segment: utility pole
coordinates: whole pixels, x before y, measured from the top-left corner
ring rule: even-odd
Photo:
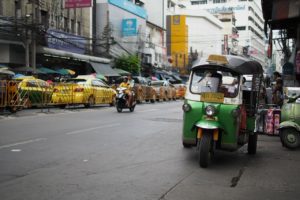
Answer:
[[[110,53],[110,45],[111,31],[109,21],[109,10],[107,10],[107,31],[108,35],[107,33],[106,44],[107,44],[106,51],[107,57],[109,57]]]
[[[36,71],[36,32],[35,34],[36,28],[36,24],[37,26],[36,19],[36,0],[33,0],[32,3],[32,31],[31,35],[32,37],[32,41],[31,46],[32,44],[32,67],[35,73]]]
[[[96,5],[96,0],[93,0],[92,15],[92,53],[95,57],[96,53],[96,37],[97,33],[96,26],[97,25],[96,20],[96,10],[97,12]]]
[[[28,28],[27,30],[28,22],[28,17],[31,15],[26,14],[25,19],[25,66],[28,67],[30,66],[30,56],[29,51],[30,51],[29,47],[30,41],[29,43],[28,32]]]

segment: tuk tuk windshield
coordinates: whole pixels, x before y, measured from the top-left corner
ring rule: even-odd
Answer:
[[[230,73],[231,72],[209,71],[197,70],[192,73],[190,85],[190,89],[191,93],[198,94],[205,92],[219,93],[223,93],[225,98],[233,98],[237,96],[239,89],[239,77]]]

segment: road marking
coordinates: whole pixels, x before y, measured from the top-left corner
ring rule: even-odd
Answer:
[[[19,149],[13,149],[10,151],[15,152],[21,152],[23,150]]]
[[[158,109],[150,109],[146,110],[138,111],[139,113],[146,112],[150,112],[160,110]]]
[[[119,126],[122,124],[116,123],[115,124],[111,124],[103,125],[96,127],[89,128],[85,129],[78,130],[65,133],[66,135],[70,135],[79,134],[85,132],[94,130],[102,128],[107,128]]]
[[[36,139],[35,139],[24,141],[19,142],[11,144],[7,144],[7,145],[0,146],[0,150],[3,149],[17,146],[31,143],[45,140],[48,138],[38,138]]]

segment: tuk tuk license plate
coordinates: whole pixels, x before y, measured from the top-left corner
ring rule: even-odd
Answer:
[[[200,101],[207,102],[219,103],[223,103],[224,101],[224,94],[222,93],[216,93],[204,92],[206,93],[202,93],[201,96]]]

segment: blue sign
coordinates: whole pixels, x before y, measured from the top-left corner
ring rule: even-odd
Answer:
[[[122,22],[122,35],[125,36],[136,36],[137,34],[137,20],[135,19],[123,19]]]
[[[127,0],[108,0],[109,3],[118,7],[129,12],[138,16],[142,18],[147,19],[147,14],[145,9],[139,6],[138,6],[131,2]]]
[[[86,39],[80,36],[75,35],[71,34],[61,31],[52,29],[48,29],[46,36],[46,38],[47,44],[49,48],[71,52],[80,54],[84,54],[86,49],[87,41]]]

